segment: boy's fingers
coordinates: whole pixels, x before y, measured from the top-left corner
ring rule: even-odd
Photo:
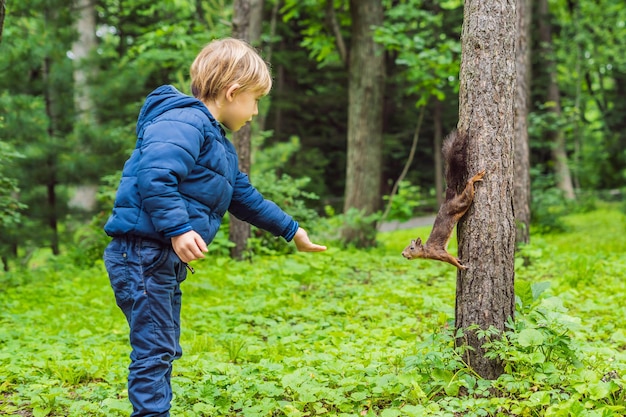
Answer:
[[[308,252],[319,252],[327,250],[326,246],[315,244],[310,241],[306,241],[304,242],[299,242],[301,243],[296,245],[296,246],[299,251]]]
[[[204,252],[208,251],[206,244],[199,234],[194,231],[190,231],[182,235],[172,238],[172,245],[175,251],[181,260],[186,263],[197,259],[204,258]]]
[[[196,243],[201,252],[206,252],[208,251],[208,248],[206,244],[199,234],[196,237]],[[203,257],[205,256],[201,253],[201,256]]]

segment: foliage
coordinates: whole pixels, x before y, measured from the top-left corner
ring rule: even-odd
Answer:
[[[258,176],[255,180],[255,186],[262,190],[265,197],[275,202],[295,219],[305,227],[310,224],[318,218],[317,214],[314,210],[307,208],[305,204],[307,200],[315,200],[319,198],[314,194],[304,191],[307,185],[311,180],[307,177],[295,179],[286,174],[277,177],[277,173],[269,171]],[[251,250],[255,253],[270,253],[276,250],[284,249],[284,245],[279,241],[268,233],[255,227],[254,238],[249,243]]]
[[[17,197],[19,190],[17,182],[4,167],[6,167],[11,159],[23,157],[18,153],[7,143],[0,141],[0,229],[17,227],[20,223],[20,211],[25,208],[24,204],[20,203]]]
[[[19,150],[24,157],[12,161],[8,167],[19,182],[21,190],[20,199],[28,206],[24,214],[30,220],[23,223],[20,233],[11,244],[24,247],[35,241],[42,246],[49,245],[56,251],[58,247],[58,223],[67,211],[67,195],[62,188],[87,179],[87,171],[80,172],[81,148],[76,136],[72,134],[74,118],[72,63],[67,53],[74,38],[70,8],[64,7],[65,1],[55,0],[51,1],[35,1],[28,5],[19,2],[12,5],[8,12],[6,36],[17,41],[2,44],[3,52],[0,56],[0,63],[5,75],[0,81],[0,112],[5,116],[3,125],[0,129],[0,136]]]
[[[552,235],[536,235],[517,261],[517,315],[501,339],[489,331],[483,332],[489,353],[503,360],[506,372],[497,381],[482,380],[463,362],[461,352],[454,349],[454,270],[445,264],[428,261],[407,262],[399,254],[409,237],[427,230],[404,230],[379,235],[380,247],[368,251],[329,249],[328,253],[254,257],[253,262],[238,262],[217,255],[195,263],[196,274],[185,280],[182,343],[185,354],[175,365],[173,414],[181,416],[458,416],[540,415],[545,416],[624,416],[626,388],[626,330],[623,325],[626,263],[621,255],[626,249],[625,216],[613,208],[601,208],[593,212],[564,216],[569,232]],[[0,366],[3,376],[0,386],[0,414],[44,416],[123,416],[131,411],[125,388],[128,354],[126,322],[115,304],[101,261],[92,267],[77,267],[61,259],[40,264],[38,268],[0,276],[3,331],[0,335]]]
[[[567,226],[563,220],[567,214],[576,212],[581,213],[588,212],[594,210],[597,206],[599,197],[607,200],[609,196],[596,192],[579,192],[575,201],[565,198],[562,191],[556,188],[554,182],[554,176],[542,174],[537,168],[531,169],[532,187],[531,203],[532,221],[535,230],[542,232],[558,232],[566,230]]]
[[[450,19],[452,11],[461,9],[461,2],[435,2],[435,7],[422,0],[406,0],[393,4],[387,5],[384,25],[376,29],[375,39],[391,52],[396,64],[402,71],[397,75],[406,81],[407,86],[404,90],[405,94],[418,96],[416,107],[425,106],[432,96],[440,101],[444,101],[448,92],[458,92],[458,79],[461,45],[457,35],[460,31],[460,27],[450,30],[454,20]],[[442,6],[449,10],[445,13],[441,13]],[[456,23],[461,23],[457,18]]]
[[[327,66],[345,66],[345,62],[343,62],[336,45],[338,43],[337,36],[332,27],[335,22],[331,21],[334,17],[340,32],[339,37],[344,38],[348,37],[351,23],[348,3],[344,0],[333,0],[329,3],[325,4],[315,0],[286,0],[281,8],[283,20],[287,22],[294,20],[298,22],[302,36],[301,46],[309,52],[309,56],[315,60],[320,68]],[[319,15],[325,15],[327,19],[319,19]],[[327,12],[332,9],[332,15]]]
[[[98,210],[97,214],[93,216],[89,222],[85,224],[77,222],[78,226],[72,230],[72,239],[71,246],[66,252],[67,257],[74,266],[91,267],[101,259],[106,246],[110,241],[103,228],[109,216],[114,203],[115,195],[121,177],[122,171],[120,170],[115,174],[107,176],[103,178],[97,194]]]
[[[0,243],[0,256],[5,270],[9,270],[8,260],[13,253],[16,241],[23,223],[22,218],[22,212],[28,207],[20,201],[19,194],[18,181],[8,169],[11,160],[22,157],[22,155],[16,152],[13,147],[4,141],[0,141],[0,232],[2,236]],[[0,126],[3,121],[0,117]]]
[[[83,228],[72,223],[64,224],[70,190],[77,185],[92,185],[119,169],[134,145],[134,125],[144,97],[157,85],[169,83],[188,93],[188,66],[199,49],[211,39],[231,34],[232,0],[193,1],[97,0],[97,49],[83,62],[74,62],[69,52],[76,38],[76,9],[70,0],[8,2],[0,62],[4,76],[0,81],[0,111],[4,119],[0,136],[27,157],[9,161],[6,168],[20,185],[20,201],[27,204],[19,236],[14,236],[21,255],[31,247],[46,245],[53,238],[49,225],[55,214],[61,231],[73,232]],[[626,8],[621,1],[574,2],[550,0],[554,55],[543,56],[536,41],[533,45],[532,112],[529,119],[532,165],[541,176],[551,174],[552,158],[546,134],[555,127],[565,133],[569,162],[579,196],[591,191],[620,189],[626,176],[625,119],[626,62],[624,55]],[[264,127],[273,131],[268,144],[287,142],[297,135],[301,146],[282,166],[277,178],[287,173],[291,178],[311,178],[303,191],[319,197],[306,200],[306,207],[321,213],[327,205],[340,211],[345,183],[347,112],[347,70],[337,50],[338,34],[349,45],[351,25],[348,0],[318,1],[265,1],[262,51],[271,61],[275,83]],[[383,0],[385,23],[375,30],[377,40],[385,46],[387,62],[383,184],[397,177],[397,168],[405,160],[415,123],[415,105],[426,107],[423,138],[433,137],[436,101],[440,103],[443,130],[456,124],[462,2],[458,0]],[[85,68],[96,110],[93,124],[78,123],[74,109],[74,68]],[[428,141],[418,149],[414,166],[406,179],[418,188],[431,189],[434,175],[432,147]],[[537,225],[545,223],[556,231],[560,214],[550,213],[561,199],[546,186],[552,182],[540,181],[535,193]],[[546,60],[554,60],[561,97],[562,115],[556,119],[545,101]],[[69,248],[77,245],[71,232],[61,244]],[[47,193],[54,187],[56,203],[51,208]]]
[[[562,191],[555,187],[553,176],[540,174],[535,169],[531,170],[533,180],[532,185],[531,204],[532,222],[536,229],[543,232],[556,232],[565,230],[565,225],[562,220],[568,211],[568,207],[572,207],[574,203],[565,198]]]
[[[424,193],[419,186],[411,184],[410,181],[402,180],[399,185],[397,194],[393,198],[392,205],[386,220],[394,220],[402,222],[407,221],[416,216],[418,209],[431,205],[429,201],[429,196]],[[389,196],[384,196],[383,198],[389,205]]]
[[[575,183],[586,189],[600,188],[607,189],[619,187],[623,182],[623,172],[626,161],[626,153],[624,149],[624,117],[614,117],[625,109],[622,99],[626,62],[622,54],[614,54],[614,50],[623,49],[626,36],[626,9],[621,2],[610,0],[591,2],[570,2],[562,0],[549,1],[551,22],[554,29],[552,51],[548,56],[543,56],[538,40],[533,47],[532,115],[529,124],[533,149],[531,154],[533,163],[544,163],[549,157],[546,139],[532,126],[538,122],[551,122],[548,109],[556,103],[545,103],[546,82],[548,66],[545,62],[554,61],[556,79],[561,95],[562,117],[551,126],[544,124],[543,128],[559,129],[564,133]],[[532,16],[535,22],[540,17]]]
[[[144,0],[96,1],[98,48],[85,60],[76,63],[71,52],[76,33],[77,7],[70,0],[32,1],[26,2],[13,2],[8,9],[5,36],[12,41],[3,43],[0,63],[5,75],[0,82],[0,113],[6,116],[0,135],[19,149],[26,157],[12,162],[11,167],[22,188],[21,199],[29,205],[26,214],[29,219],[14,243],[23,248],[35,240],[38,245],[55,244],[57,229],[63,229],[62,221],[67,213],[68,190],[73,186],[98,184],[100,178],[120,168],[134,144],[134,124],[143,98],[157,84],[174,83],[186,92],[188,68],[197,51],[212,38],[228,34],[231,27],[223,22],[229,20],[233,12],[226,0],[215,0],[201,4],[188,0],[158,4]],[[88,89],[95,106],[94,118],[88,123],[79,120],[74,111],[74,70],[79,67],[89,74]],[[71,247],[74,243],[65,239],[65,245]]]
[[[271,131],[254,138],[254,148],[251,181],[257,189],[261,191],[264,197],[276,203],[296,220],[305,227],[315,222],[319,216],[315,211],[307,207],[308,202],[319,199],[318,195],[305,191],[311,179],[307,177],[293,178],[285,173],[281,173],[283,168],[294,154],[300,151],[300,140],[293,136],[289,142],[278,143],[268,146],[262,147],[264,141]],[[248,242],[248,248],[251,254],[265,254],[282,253],[293,250],[292,246],[284,246],[282,239],[277,239],[269,233],[257,228],[253,228],[252,238]]]

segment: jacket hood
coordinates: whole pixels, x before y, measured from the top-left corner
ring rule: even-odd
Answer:
[[[156,89],[148,95],[138,117],[136,132],[140,138],[145,125],[166,112],[173,109],[190,107],[198,109],[205,113],[213,124],[219,125],[202,102],[194,97],[183,94],[174,87],[170,85],[164,85]]]

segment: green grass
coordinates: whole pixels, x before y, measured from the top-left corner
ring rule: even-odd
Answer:
[[[428,235],[428,228],[382,233],[380,249],[365,251],[331,249],[325,253],[255,258],[253,263],[231,261],[226,258],[208,259],[195,264],[196,273],[183,284],[183,358],[175,363],[173,416],[498,416],[620,416],[626,414],[626,324],[626,279],[626,218],[618,211],[607,208],[566,217],[567,233],[533,237],[516,261],[516,292],[519,298],[516,322],[503,340],[492,342],[491,353],[503,359],[507,372],[497,381],[482,381],[464,364],[452,346],[456,271],[450,265],[429,261],[406,261],[399,254],[411,237]],[[116,305],[102,264],[88,270],[49,261],[35,270],[0,276],[0,415],[33,416],[124,416],[130,413],[126,390],[126,369],[128,364],[127,325]]]

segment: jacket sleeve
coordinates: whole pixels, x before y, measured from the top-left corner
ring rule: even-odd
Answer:
[[[184,201],[179,191],[179,183],[183,181],[192,170],[198,157],[204,137],[200,131],[191,124],[173,120],[162,119],[150,125],[144,130],[143,139],[140,149],[141,154],[137,174],[137,183],[143,206],[149,215],[157,232],[163,233],[165,237],[172,237],[192,230],[189,220],[189,215]]]
[[[281,236],[288,242],[292,240],[299,226],[297,221],[282,210],[273,202],[264,198],[260,192],[252,186],[247,175],[241,172],[238,172],[234,186],[233,195],[229,211],[239,219],[269,232],[276,236]]]

